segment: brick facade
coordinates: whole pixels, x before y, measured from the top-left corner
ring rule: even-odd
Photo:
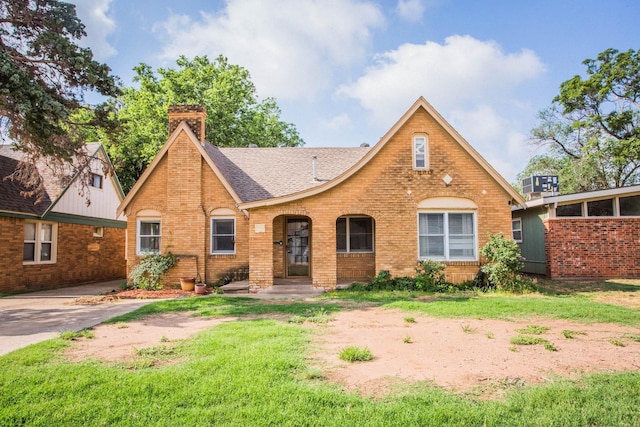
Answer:
[[[186,133],[179,134],[165,157],[158,164],[126,211],[128,222],[129,237],[127,241],[127,273],[138,263],[139,258],[136,252],[136,239],[137,221],[141,212],[151,210],[160,212],[162,232],[161,253],[174,253],[179,260],[177,266],[171,269],[165,279],[167,286],[179,283],[181,277],[194,277],[199,275],[202,280],[211,283],[245,268],[248,263],[249,244],[247,240],[249,222],[246,216],[235,207],[235,202],[211,169],[206,163]],[[214,210],[223,208],[234,211],[237,238],[235,255],[211,255],[209,238],[211,214]]]
[[[552,278],[606,278],[617,277],[636,278],[640,277],[640,219],[636,218],[577,218],[547,219],[543,221],[545,232],[545,252],[547,263],[547,277]]]
[[[367,165],[346,181],[326,192],[285,204],[251,209],[250,218],[250,279],[252,286],[271,287],[274,277],[281,277],[282,251],[272,243],[283,239],[282,217],[308,217],[312,225],[311,250],[311,275],[314,286],[334,289],[340,276],[347,274],[343,255],[336,254],[336,220],[342,215],[367,215],[375,220],[375,253],[369,259],[375,273],[385,269],[395,276],[414,276],[418,257],[418,235],[417,224],[418,202],[435,197],[449,197],[469,199],[477,205],[478,241],[477,251],[487,242],[491,234],[501,233],[509,237],[511,230],[511,218],[510,195],[424,110],[418,110]],[[412,142],[414,133],[427,133],[429,138],[430,171],[415,171],[412,166]],[[472,262],[451,262],[445,271],[448,280],[456,282],[472,279],[479,270],[480,261]],[[441,179],[447,174],[454,178],[448,187]],[[256,227],[265,229],[264,233],[252,232]],[[366,271],[372,271],[370,264]]]
[[[93,237],[93,226],[65,223],[58,223],[57,250],[57,259],[55,264],[23,264],[24,219],[9,217],[0,217],[0,239],[3,243],[0,247],[0,291],[15,291],[45,289],[50,289],[67,285],[98,281],[124,279],[126,274],[124,248],[126,229],[105,227],[103,237]]]
[[[418,205],[425,200],[435,198],[456,198],[470,201],[475,207],[476,221],[477,253],[493,233],[511,234],[511,202],[513,195],[484,167],[425,108],[417,108],[394,132],[371,159],[348,178],[328,189],[311,196],[298,198],[284,202],[245,208],[234,199],[203,156],[197,142],[184,130],[173,134],[152,171],[126,203],[125,213],[128,218],[127,266],[129,271],[138,261],[136,250],[137,217],[151,209],[162,217],[162,253],[169,251],[179,256],[180,262],[170,273],[167,282],[175,283],[180,276],[198,274],[210,284],[229,272],[248,267],[250,284],[259,287],[272,287],[274,277],[285,277],[287,249],[280,241],[286,242],[286,223],[288,218],[303,218],[309,221],[310,278],[314,286],[335,289],[339,279],[368,277],[382,270],[389,270],[393,276],[413,276],[418,258]],[[374,222],[375,254],[336,254],[336,220],[345,215],[370,216]],[[210,255],[210,218],[216,208],[232,212],[236,222],[236,253],[232,255]],[[418,171],[413,169],[413,136],[417,133],[428,135],[429,170]],[[473,278],[480,266],[479,260],[471,262],[451,262],[445,272],[449,280],[457,282]],[[445,174],[453,178],[449,185],[442,181]]]

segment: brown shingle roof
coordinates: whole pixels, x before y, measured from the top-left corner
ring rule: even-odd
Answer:
[[[340,175],[351,167],[369,151],[369,147],[302,148],[296,147],[261,148],[218,148],[206,143],[204,147],[207,153],[244,203],[289,195],[313,188]],[[313,157],[316,157],[316,180],[313,175]]]
[[[44,181],[44,194],[27,197],[23,195],[33,189],[26,188],[21,182],[5,178],[14,172],[24,157],[24,153],[20,151],[15,151],[12,145],[4,145],[0,144],[0,211],[12,212],[39,216],[43,215],[55,200],[62,195],[65,188],[60,179],[54,176],[53,171],[47,167],[46,159],[42,159],[38,162],[36,171]],[[95,154],[101,143],[86,143],[87,152],[91,155]],[[71,180],[66,180],[67,185]]]

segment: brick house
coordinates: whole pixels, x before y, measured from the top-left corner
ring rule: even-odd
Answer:
[[[371,277],[383,269],[395,276],[413,275],[418,260],[429,258],[445,262],[447,279],[456,282],[472,278],[480,267],[479,250],[493,233],[510,233],[511,205],[525,201],[435,110],[424,98],[419,98],[375,146],[344,148],[219,148],[204,141],[205,108],[198,106],[174,106],[169,109],[169,138],[154,160],[118,208],[128,218],[127,261],[129,270],[137,263],[139,255],[146,252],[172,252],[181,260],[169,273],[168,281],[176,283],[179,277],[199,275],[209,283],[238,271],[247,270],[251,287],[272,287],[274,279],[306,277],[315,287],[333,289],[342,281]]]
[[[24,196],[28,189],[19,182],[7,178],[17,169],[23,154],[13,150],[10,145],[0,145],[0,291],[12,291],[53,288],[74,284],[124,278],[126,274],[124,251],[126,221],[116,219],[116,210],[124,195],[115,175],[103,166],[110,163],[106,152],[100,143],[86,144],[87,152],[92,155],[90,182],[88,186],[90,204],[85,196],[78,193],[82,188],[78,181],[78,175],[70,176],[64,185],[54,178],[44,160],[33,171],[38,174],[44,187],[44,193],[30,197]]]
[[[526,206],[514,207],[512,223],[513,238],[519,245],[525,261],[524,272],[545,275],[550,278],[640,278],[640,184],[624,187],[562,195],[542,195],[526,202]]]

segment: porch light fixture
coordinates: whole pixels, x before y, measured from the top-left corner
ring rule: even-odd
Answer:
[[[453,180],[453,179],[450,175],[446,174],[442,179],[446,186],[449,186]]]

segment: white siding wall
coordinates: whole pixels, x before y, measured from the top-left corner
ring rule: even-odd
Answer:
[[[100,161],[95,160],[92,166],[92,172],[103,176],[103,188],[85,187],[85,195],[79,194],[80,185],[77,181],[72,184],[58,201],[52,210],[52,212],[113,220],[116,220],[116,211],[121,201],[112,176],[105,177]],[[87,198],[91,202],[87,207]]]

